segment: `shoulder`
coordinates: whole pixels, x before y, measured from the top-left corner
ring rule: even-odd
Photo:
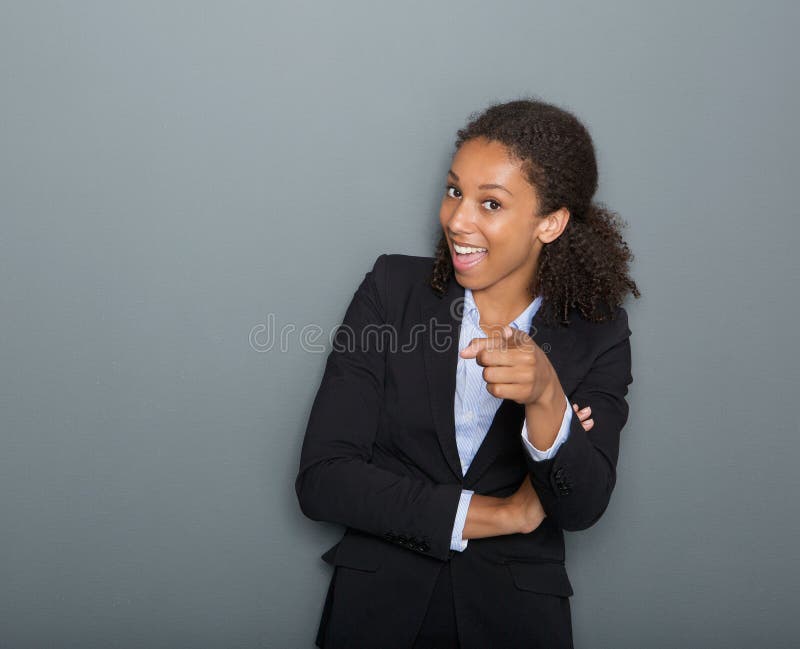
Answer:
[[[622,306],[617,306],[612,309],[608,309],[605,320],[599,321],[594,321],[584,318],[576,308],[570,309],[570,322],[569,327],[574,333],[575,352],[580,356],[587,358],[594,358],[612,349],[630,348],[629,339],[632,333],[630,329],[627,310]]]
[[[630,334],[628,327],[628,314],[626,310],[623,306],[617,306],[612,308],[607,307],[603,314],[604,319],[599,321],[594,321],[585,319],[578,309],[574,307],[570,308],[569,316],[570,322],[569,327],[579,331],[587,331],[591,330],[600,331],[626,331]]]
[[[415,288],[427,286],[433,270],[434,262],[434,257],[417,256],[395,253],[385,253],[378,256],[374,262],[371,272],[374,276],[375,281],[379,291],[388,297],[389,294],[399,295]]]
[[[409,309],[410,305],[418,303],[433,290],[429,284],[434,265],[435,258],[394,253],[384,253],[377,257],[367,275],[371,276],[371,280],[386,321],[393,321]]]
[[[432,271],[434,263],[434,257],[417,256],[395,253],[383,253],[378,256],[373,265],[373,272],[379,273],[390,276],[410,280],[423,278],[427,279]]]

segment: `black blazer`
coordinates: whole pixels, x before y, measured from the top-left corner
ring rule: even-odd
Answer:
[[[572,309],[570,325],[546,326],[537,313],[529,333],[549,358],[571,403],[592,407],[593,428],[587,433],[574,415],[567,440],[550,460],[534,461],[525,450],[520,436],[525,407],[504,399],[466,475],[462,475],[455,435],[454,404],[460,320],[464,289],[452,278],[445,295],[440,297],[428,285],[434,258],[394,254],[380,255],[359,286],[335,335],[308,421],[295,486],[302,512],[311,519],[345,525],[344,537],[321,557],[335,567],[315,641],[326,649],[411,649],[443,562],[450,562],[461,649],[536,647],[555,649],[572,646],[569,597],[573,592],[565,569],[563,531],[589,528],[604,512],[615,484],[620,432],[628,418],[627,391],[632,380],[628,322],[625,308],[617,308],[614,319],[594,324]],[[452,529],[462,487],[499,498],[511,495],[528,475],[548,516],[533,533],[471,539],[464,553],[449,550]]]

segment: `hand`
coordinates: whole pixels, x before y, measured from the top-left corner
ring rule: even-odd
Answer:
[[[497,398],[510,399],[523,405],[531,404],[561,391],[560,383],[555,371],[546,355],[525,331],[504,325],[501,336],[494,336],[490,338],[475,338],[459,353],[462,358],[474,358],[478,364],[484,367],[483,374],[487,391]]]
[[[546,516],[538,496],[531,483],[530,477],[526,475],[517,491],[506,499],[515,521],[514,526],[518,533],[529,533],[537,529]]]
[[[580,410],[577,403],[573,403],[572,406],[573,410],[576,414],[581,422],[584,429],[588,431],[593,427],[594,423],[593,419],[590,418],[591,412],[590,405]]]

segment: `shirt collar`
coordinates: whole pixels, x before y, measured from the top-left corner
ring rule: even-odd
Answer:
[[[533,319],[541,304],[542,300],[542,296],[537,296],[509,325],[515,328],[520,329],[527,333],[530,331]],[[468,318],[477,327],[479,327],[479,311],[475,302],[472,292],[469,288],[465,288],[464,299],[463,317]]]

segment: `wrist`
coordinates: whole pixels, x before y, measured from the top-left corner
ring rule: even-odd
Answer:
[[[563,392],[563,388],[555,371],[553,370],[551,374],[551,378],[542,392],[539,398],[535,403],[543,407],[547,407],[560,406],[564,400]]]
[[[557,378],[554,381],[550,382],[540,394],[539,398],[535,401],[525,404],[526,414],[532,419],[535,412],[535,416],[541,416],[545,413],[553,413],[557,412],[563,415],[566,398],[560,382]]]

